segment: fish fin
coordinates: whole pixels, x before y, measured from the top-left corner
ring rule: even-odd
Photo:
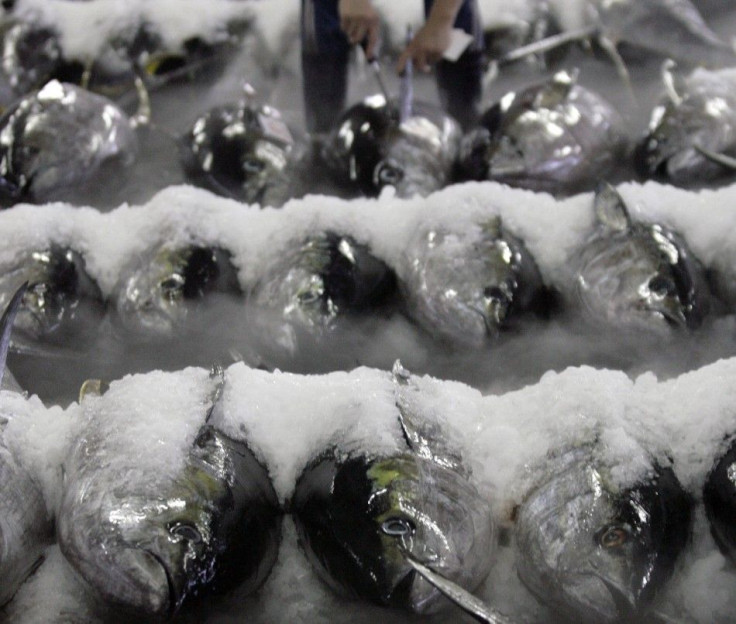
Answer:
[[[541,89],[534,99],[533,106],[535,109],[555,107],[565,100],[569,95],[572,88],[576,83],[580,70],[574,69],[570,71],[562,70],[554,74],[551,81],[545,88]]]
[[[497,62],[501,64],[510,63],[532,55],[544,53],[570,43],[582,41],[591,37],[598,33],[598,26],[588,26],[578,30],[574,30],[550,36],[527,45],[522,46],[513,50],[501,57]]]
[[[102,396],[109,388],[109,384],[105,381],[98,379],[86,379],[80,388],[78,402],[81,403],[86,396]]]
[[[665,92],[674,105],[679,106],[684,98],[679,93],[684,93],[686,89],[685,80],[681,73],[678,70],[677,63],[672,59],[667,59],[662,63],[661,74],[661,78],[665,88]]]
[[[694,145],[694,149],[707,159],[731,170],[736,170],[736,158],[720,153],[711,151],[696,144]]]
[[[210,405],[205,418],[205,423],[209,423],[212,417],[216,407],[221,399],[225,382],[225,373],[223,367],[218,364],[212,366],[210,373],[210,379],[216,380],[215,387],[210,396]]]
[[[635,107],[638,107],[638,101],[634,92],[629,71],[623,59],[618,50],[616,42],[604,35],[600,35],[597,40],[599,45],[612,61],[620,78],[624,85],[631,101]]]
[[[403,550],[407,561],[415,571],[454,603],[479,622],[486,624],[513,624],[513,620],[487,605],[482,601],[464,588],[435,572],[414,558],[407,550]]]
[[[399,394],[397,389],[396,396],[396,404],[399,411],[398,420],[406,443],[410,450],[416,450],[416,436],[412,434],[408,427],[405,415],[405,409],[402,404]],[[404,387],[409,385],[411,375],[409,371],[403,367],[399,359],[394,362],[392,369],[392,379],[396,387]]]
[[[597,218],[600,223],[610,229],[616,231],[625,231],[631,226],[631,219],[625,204],[617,190],[609,182],[601,182],[596,189],[595,194],[594,205]]]
[[[140,76],[136,76],[134,81],[135,87],[139,102],[137,111],[131,120],[131,125],[135,128],[142,126],[149,125],[151,121],[152,113],[150,98],[149,94],[144,82]]]
[[[0,319],[0,385],[4,375],[11,336],[14,321],[21,304],[24,295],[28,286],[28,280],[17,289]]]
[[[502,237],[502,231],[503,225],[501,215],[494,215],[485,220],[481,225],[481,229],[484,235],[488,238],[494,239]]]
[[[398,418],[402,433],[409,449],[418,456],[454,470],[459,474],[467,476],[469,472],[463,463],[461,455],[453,449],[446,442],[446,433],[439,422],[432,418],[419,413],[409,394],[418,392],[418,388],[411,381],[411,373],[397,360],[394,364],[392,370],[392,377],[395,388],[395,404],[399,413]]]

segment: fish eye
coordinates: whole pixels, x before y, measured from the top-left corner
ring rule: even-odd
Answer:
[[[486,287],[483,292],[484,297],[490,300],[495,300],[501,302],[506,302],[508,299],[508,297],[504,291],[500,287],[496,286]]]
[[[393,537],[402,537],[413,534],[415,531],[415,525],[411,520],[400,517],[386,519],[381,525],[381,529],[384,534]]]
[[[378,168],[376,176],[379,184],[390,186],[398,184],[404,177],[403,170],[393,164],[383,163]]]
[[[265,166],[264,162],[258,159],[253,158],[249,158],[243,161],[243,169],[246,174],[255,174],[259,173],[264,170]]]
[[[159,286],[164,296],[170,300],[175,301],[179,295],[183,285],[183,281],[181,275],[173,275],[160,281]]]
[[[673,281],[668,277],[657,275],[649,280],[648,287],[650,291],[661,296],[665,296],[669,294],[676,294],[676,287]]]
[[[603,548],[610,549],[618,548],[622,546],[628,541],[630,534],[626,527],[618,526],[612,526],[605,529],[599,536],[598,541]]]
[[[178,522],[170,525],[169,530],[170,533],[187,541],[196,544],[200,543],[202,541],[202,537],[199,531],[195,527],[190,524]]]

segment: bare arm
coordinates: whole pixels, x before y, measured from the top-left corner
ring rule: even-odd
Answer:
[[[431,10],[424,25],[417,33],[412,41],[407,47],[401,56],[397,64],[397,71],[402,74],[408,60],[412,59],[416,67],[421,71],[428,71],[430,65],[440,60],[450,44],[452,29],[458,12],[464,0],[435,0]]]
[[[341,24],[341,28],[348,38],[351,44],[359,44],[366,40],[365,54],[370,59],[375,56],[379,35],[379,16],[372,4],[371,0],[339,0],[338,8]]]

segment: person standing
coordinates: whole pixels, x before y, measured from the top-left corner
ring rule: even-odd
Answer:
[[[302,64],[307,130],[312,133],[322,133],[328,131],[345,107],[349,53],[354,44],[363,44],[367,58],[373,58],[377,52],[380,26],[378,13],[370,0],[302,0],[301,36],[302,40]],[[466,128],[476,122],[482,89],[483,59],[483,36],[477,0],[424,0],[426,21],[403,52],[397,64],[397,71],[401,73],[410,59],[418,71],[429,71],[430,65],[436,65],[436,76],[440,98],[443,108]],[[457,61],[453,62],[441,58],[451,43],[452,28],[460,28],[473,37],[471,43]]]

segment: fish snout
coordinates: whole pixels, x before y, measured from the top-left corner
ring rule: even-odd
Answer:
[[[639,595],[630,588],[621,586],[621,585],[610,580],[601,575],[596,575],[607,589],[614,604],[617,615],[617,621],[629,621],[635,618],[640,612],[641,602]]]
[[[142,332],[153,337],[167,338],[172,336],[177,326],[177,320],[169,308],[163,305],[153,297],[147,297],[134,301],[127,301],[121,307],[119,313],[125,327],[135,332]]]
[[[120,605],[127,610],[142,616],[165,619],[173,615],[178,602],[168,569],[162,559],[150,551],[131,547],[118,552],[112,565],[95,579],[95,584],[102,585],[102,593],[107,595],[108,599]]]
[[[650,134],[643,137],[636,145],[633,154],[633,163],[636,174],[643,178],[650,178],[665,179],[668,175],[668,163],[669,157],[664,151],[661,141]]]
[[[373,173],[373,184],[378,191],[387,186],[398,188],[404,179],[405,175],[403,167],[397,162],[392,159],[386,159],[379,162],[375,167]]]
[[[402,576],[397,577],[385,601],[387,605],[400,608],[418,614],[430,614],[442,608],[442,596],[439,591],[413,569],[403,570]]]

